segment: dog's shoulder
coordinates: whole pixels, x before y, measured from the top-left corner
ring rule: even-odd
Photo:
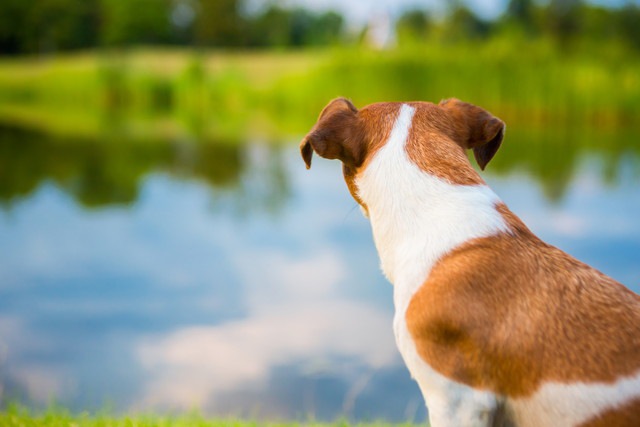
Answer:
[[[405,314],[408,328],[422,357],[435,369],[465,384],[513,396],[528,395],[545,381],[612,381],[623,372],[631,374],[640,369],[640,360],[632,354],[640,354],[640,297],[612,279],[528,233],[504,233],[472,240],[451,251],[435,264],[424,284],[416,292]],[[562,344],[567,341],[573,342],[571,349]]]

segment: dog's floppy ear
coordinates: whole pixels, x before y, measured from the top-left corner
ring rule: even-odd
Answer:
[[[318,120],[309,133],[305,136],[300,144],[300,151],[308,170],[311,166],[312,155],[314,151],[322,157],[329,159],[339,159],[346,165],[357,167],[363,162],[362,126],[357,114],[358,110],[350,101],[344,98],[338,98],[333,100],[323,109]]]
[[[439,105],[448,111],[452,116],[456,124],[454,131],[457,142],[465,149],[473,149],[474,155],[477,162],[481,169],[484,170],[489,161],[494,157],[502,142],[505,130],[505,123],[487,111],[474,105],[453,98],[441,101]]]

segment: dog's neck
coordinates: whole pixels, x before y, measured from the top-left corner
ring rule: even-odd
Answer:
[[[496,207],[499,199],[487,185],[462,186],[452,184],[443,179],[431,175],[423,171],[408,158],[405,148],[414,112],[414,107],[403,104],[387,142],[375,155],[364,171],[357,178],[358,192],[367,205],[376,246],[379,253],[383,272],[395,287],[394,298],[397,310],[404,307],[415,291],[426,279],[433,264],[441,257],[452,249],[470,239],[492,235],[510,229]]]

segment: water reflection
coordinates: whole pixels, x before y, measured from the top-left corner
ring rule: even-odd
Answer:
[[[391,288],[380,274],[369,228],[346,191],[338,162],[316,161],[311,172],[305,171],[293,141],[282,148],[236,141],[210,143],[157,141],[61,140],[12,127],[0,130],[0,197],[5,207],[0,214],[0,392],[3,399],[18,399],[37,406],[54,398],[74,410],[88,410],[111,406],[117,411],[202,409],[206,414],[273,418],[291,418],[421,420],[426,416],[419,393],[402,364],[393,342]],[[541,236],[640,292],[640,226],[635,215],[640,209],[638,148],[629,142],[634,134],[603,138],[604,133],[567,134],[541,141],[539,136],[513,129],[486,176],[493,189]]]
[[[85,207],[99,207],[109,205],[128,205],[137,202],[141,181],[151,172],[164,172],[176,179],[201,180],[220,196],[226,194],[236,201],[236,213],[240,214],[252,209],[266,209],[274,213],[284,204],[289,193],[289,184],[285,175],[281,147],[277,145],[250,147],[240,140],[195,141],[135,139],[119,133],[115,136],[110,134],[94,139],[59,137],[5,124],[0,126],[0,202],[6,206],[31,194],[44,182],[53,182]],[[585,153],[596,155],[603,165],[600,178],[605,183],[613,185],[618,181],[621,161],[629,162],[635,176],[640,176],[640,146],[637,142],[640,129],[542,129],[510,128],[507,140],[497,157],[492,162],[490,173],[501,175],[525,173],[537,181],[550,201],[558,202],[562,199],[576,172],[579,162]]]
[[[87,208],[111,205],[132,205],[138,200],[140,187],[145,176],[153,172],[167,173],[175,179],[201,180],[219,195],[226,194],[233,196],[239,209],[246,210],[256,206],[260,209],[276,210],[284,201],[288,193],[287,182],[284,178],[281,152],[276,145],[266,149],[249,151],[246,146],[237,140],[208,142],[198,141],[137,140],[125,137],[97,139],[63,138],[40,133],[27,129],[5,125],[0,127],[0,202],[6,205],[29,196],[43,183],[51,182],[72,196],[78,203]]]
[[[586,155],[596,156],[602,167],[598,167],[599,178],[603,183],[613,186],[620,182],[622,171],[628,171],[630,167],[636,177],[640,177],[640,145],[638,141],[640,129],[549,128],[535,128],[517,127],[513,129],[508,127],[505,142],[498,155],[493,160],[488,173],[500,175],[520,174],[525,173],[534,179],[541,187],[547,199],[553,202],[561,202],[578,172],[579,165]],[[625,169],[621,168],[624,162],[626,164]]]

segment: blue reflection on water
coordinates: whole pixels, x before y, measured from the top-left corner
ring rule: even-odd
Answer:
[[[379,271],[369,227],[345,189],[338,162],[316,161],[311,171],[305,171],[294,147],[285,152],[285,169],[292,191],[277,215],[259,209],[239,217],[231,199],[213,193],[207,185],[162,174],[147,176],[135,205],[87,210],[76,205],[65,192],[51,184],[42,185],[33,195],[0,214],[0,378],[3,396],[39,404],[52,399],[77,411],[112,405],[117,411],[202,409],[206,414],[275,418],[332,419],[343,416],[353,419],[424,420],[425,412],[419,392],[400,360],[392,338],[392,290]],[[635,217],[640,208],[636,176],[624,173],[611,185],[602,184],[599,160],[586,158],[561,203],[548,204],[534,180],[516,175],[486,178],[495,191],[539,236],[628,285],[640,292],[640,224]]]

